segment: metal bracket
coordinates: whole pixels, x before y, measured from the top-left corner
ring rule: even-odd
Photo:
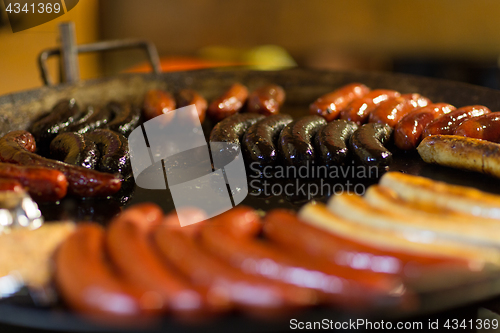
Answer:
[[[63,82],[76,83],[80,78],[78,62],[77,57],[79,53],[100,52],[113,50],[139,48],[144,50],[154,73],[161,73],[160,61],[156,47],[153,43],[147,41],[131,39],[106,41],[89,44],[76,45],[74,22],[60,23],[61,44],[61,48],[54,48],[45,50],[41,52],[38,58],[38,63],[42,79],[45,85],[52,86],[54,83],[50,76],[47,65],[48,58],[56,55],[60,57],[62,76]]]

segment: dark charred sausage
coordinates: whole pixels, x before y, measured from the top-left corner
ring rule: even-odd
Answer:
[[[111,102],[107,104],[106,108],[108,108],[111,113],[113,117],[111,121],[107,123],[106,128],[119,133],[127,137],[138,125],[140,120],[140,109],[134,106],[129,103],[123,103]]]
[[[278,149],[286,164],[297,166],[307,166],[315,160],[316,155],[314,149],[312,140],[321,127],[325,126],[327,123],[325,119],[316,115],[303,117],[288,124],[282,131],[279,138]]]
[[[267,117],[252,125],[245,134],[242,143],[242,148],[245,154],[247,163],[256,163],[257,165],[262,167],[268,165],[274,166],[278,160],[278,152],[276,144],[282,129],[292,121],[292,117],[284,114],[279,114]]]
[[[392,90],[381,89],[377,89],[367,93],[362,97],[358,99],[353,100],[349,105],[340,112],[340,119],[352,121],[359,125],[363,124],[367,121],[370,114],[379,104],[391,98],[397,97],[401,96],[399,92]]]
[[[52,109],[49,114],[32,124],[30,131],[36,139],[40,151],[45,152],[48,148],[53,138],[59,133],[63,131],[81,117],[82,113],[75,100],[71,99],[69,100],[63,100],[57,103]]]
[[[238,112],[242,108],[246,101],[248,97],[248,89],[243,85],[239,83],[235,83],[226,91],[225,91],[223,95],[211,102],[207,110],[207,115],[213,120],[217,122],[230,116]]]
[[[479,105],[473,105],[471,106],[465,106],[458,109],[447,114],[441,116],[429,123],[422,134],[422,138],[433,135],[451,135],[455,132],[456,128],[466,121],[471,118],[478,117],[490,113],[490,109],[485,106]]]
[[[247,111],[253,113],[259,113],[267,116],[272,115],[279,113],[280,107],[284,103],[285,99],[285,92],[283,88],[277,85],[271,84],[258,88],[252,92],[248,98],[248,102]]]
[[[76,132],[80,134],[83,134],[96,129],[105,127],[107,123],[111,120],[112,116],[110,109],[105,107],[100,107],[88,106],[86,110],[86,115],[74,123],[69,126],[66,130],[68,132]]]
[[[58,135],[53,139],[50,145],[50,154],[51,158],[73,165],[81,166],[90,169],[95,169],[97,165],[100,155],[96,145],[90,141],[86,141],[83,135],[75,132],[66,132]]]
[[[34,137],[29,132],[20,130],[11,132],[0,138],[0,161],[9,163],[32,166],[40,166],[61,171],[66,177],[68,181],[68,192],[77,196],[85,197],[98,196],[108,196],[117,192],[121,186],[121,179],[114,175],[91,170],[42,157],[34,153],[36,149],[36,145]]]
[[[143,113],[145,120],[149,120],[158,116],[166,113],[175,109],[176,107],[175,100],[169,92],[163,90],[157,89],[152,89],[147,92],[144,99],[143,106]]]
[[[117,172],[125,176],[131,172],[130,155],[129,157],[128,141],[124,136],[119,133],[104,129],[99,129],[85,134],[85,142],[91,142],[96,145],[99,152],[100,157],[97,169],[104,172],[113,173]]]
[[[399,121],[409,112],[416,108],[425,106],[431,103],[429,99],[419,94],[405,94],[398,97],[389,99],[381,103],[370,113],[369,120],[370,123],[378,123],[387,124],[393,128],[394,128]]]
[[[22,166],[5,163],[0,163],[0,179],[7,179],[19,182],[36,201],[57,201],[63,198],[67,192],[68,183],[64,174],[59,171],[43,167],[31,166]]]
[[[500,143],[500,112],[494,112],[477,117],[471,118],[467,120],[457,127],[454,133],[455,135],[467,137],[472,138],[480,139],[493,142]]]
[[[395,127],[394,136],[395,145],[401,149],[408,150],[416,148],[422,139],[422,134],[426,126],[435,119],[442,115],[450,113],[456,109],[454,106],[446,103],[438,103],[434,104],[430,104],[424,107],[415,109],[403,117]]]
[[[177,95],[177,107],[179,108],[194,104],[196,108],[200,122],[203,123],[205,119],[207,107],[207,100],[195,91],[191,89],[182,89]]]
[[[348,156],[349,151],[348,146],[348,142],[353,133],[359,128],[353,121],[339,120],[334,120],[319,130],[315,137],[315,148],[318,153],[321,163],[328,167],[336,165],[343,165]]]
[[[392,162],[392,153],[384,147],[384,144],[388,142],[392,132],[392,128],[388,124],[370,123],[361,126],[358,130],[354,132],[350,139],[350,146],[354,155],[356,160],[366,166],[374,166],[380,169],[386,168]]]
[[[337,119],[341,110],[354,100],[362,97],[368,93],[370,89],[364,85],[359,83],[351,83],[340,88],[330,93],[323,95],[311,104],[309,110],[312,115],[318,115],[322,117],[328,122]]]

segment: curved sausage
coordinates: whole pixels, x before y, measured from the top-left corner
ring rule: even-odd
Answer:
[[[0,163],[0,179],[4,179],[13,180],[21,184],[33,198],[38,201],[57,201],[61,199],[66,195],[68,184],[66,177],[59,171],[43,167],[31,166],[22,166],[5,163]]]
[[[423,107],[431,103],[429,99],[419,94],[413,93],[415,94],[406,94],[393,98],[387,100],[381,103],[370,113],[369,120],[370,123],[378,123],[387,124],[391,127],[394,128],[399,121],[409,112],[418,107]]]
[[[133,285],[141,288],[145,292],[159,296],[162,310],[167,311],[172,311],[179,315],[187,315],[191,316],[199,314],[207,310],[206,298],[197,290],[180,274],[167,266],[162,258],[158,255],[149,238],[156,227],[160,225],[163,219],[163,212],[157,205],[145,203],[134,206],[124,211],[110,223],[106,237],[106,243],[110,258],[124,279]]]
[[[107,123],[106,128],[119,133],[127,137],[139,124],[141,114],[140,109],[128,103],[109,102],[106,106],[112,115],[112,120]]]
[[[220,142],[231,143],[239,145],[240,144],[240,140],[249,127],[255,124],[260,120],[265,117],[262,115],[245,113],[247,114],[237,114],[225,119],[214,126],[211,132],[210,137],[210,142]]]
[[[182,89],[177,95],[177,107],[179,108],[194,104],[196,108],[198,115],[200,123],[203,123],[205,119],[207,107],[207,100],[195,91],[191,89]]]
[[[462,136],[472,138],[480,139],[493,142],[500,143],[500,112],[494,112],[469,119],[464,122],[459,126],[455,129],[454,135]]]
[[[170,93],[166,91],[158,89],[152,89],[147,92],[144,99],[143,106],[143,113],[145,120],[149,120],[163,114],[176,109],[176,104],[174,99]]]
[[[205,221],[184,227],[169,227],[170,224],[179,225],[177,216],[170,214],[166,219],[164,225],[157,229],[154,235],[154,239],[160,251],[170,263],[186,276],[195,285],[209,287],[209,294],[227,298],[239,308],[257,314],[267,316],[277,313],[282,313],[294,308],[314,305],[317,301],[314,292],[308,289],[300,288],[246,273],[228,264],[222,260],[210,254],[198,241],[199,233]],[[173,223],[168,220],[175,220]]]
[[[100,196],[108,196],[117,192],[121,186],[121,179],[113,175],[71,165],[42,157],[34,153],[36,146],[34,137],[28,131],[13,131],[0,138],[0,161],[15,164],[34,166],[40,166],[60,171],[66,176],[68,183],[68,192],[75,195],[83,197]]]
[[[105,319],[144,315],[152,310],[158,309],[154,298],[146,297],[136,289],[119,277],[105,259],[105,233],[103,228],[96,224],[79,224],[76,229],[60,246],[55,255],[55,272],[54,277],[57,288],[65,303],[74,309],[84,314],[90,315]]]
[[[310,105],[309,110],[311,114],[321,116],[328,122],[337,118],[341,110],[354,100],[362,97],[367,94],[370,90],[367,86],[359,83],[351,83],[340,88],[330,93],[324,95],[320,97]]]
[[[313,146],[313,138],[320,129],[327,124],[325,119],[316,115],[306,116],[292,122],[285,127],[280,134],[278,146],[280,154],[284,159],[286,164],[290,165],[299,166],[308,165],[314,161],[316,155]]]
[[[59,133],[63,131],[79,118],[81,115],[80,109],[76,103],[75,99],[68,100],[61,100],[53,107],[49,114],[34,123],[30,127],[30,131],[36,139],[39,148],[42,152],[49,147],[49,145],[53,138]]]
[[[258,88],[250,94],[248,98],[248,102],[247,111],[251,113],[258,113],[262,114],[266,116],[277,114],[279,113],[281,105],[285,102],[285,92],[283,88],[277,85],[271,84]]]
[[[100,155],[94,142],[86,141],[83,135],[75,132],[66,132],[57,135],[52,141],[50,145],[50,157],[68,164],[80,166],[90,169],[95,169],[99,159]]]
[[[207,112],[208,117],[217,122],[230,116],[235,114],[242,108],[248,97],[248,89],[243,85],[239,83],[235,83],[219,97],[210,103]]]
[[[267,213],[264,219],[263,231],[266,237],[286,248],[301,252],[314,257],[322,257],[336,264],[349,267],[356,271],[369,271],[377,273],[404,275],[410,270],[416,270],[421,271],[433,269],[439,265],[452,264],[467,266],[467,261],[456,258],[436,255],[436,256],[378,248],[372,245],[361,243],[323,230],[301,221],[295,213],[281,209],[276,209]],[[362,262],[356,259],[361,257],[365,259]]]
[[[248,130],[244,135],[242,142],[242,148],[245,154],[247,163],[255,164],[259,166],[276,165],[278,158],[278,153],[276,145],[277,142],[282,129],[292,121],[292,117],[284,114],[279,114],[267,117],[250,126]]]
[[[434,104],[430,104],[424,107],[415,109],[404,116],[395,127],[394,134],[394,140],[397,147],[406,150],[414,149],[420,142],[422,138],[422,134],[426,126],[432,121],[442,115],[450,113],[456,109],[454,106],[446,103],[438,103]]]
[[[433,135],[451,135],[455,132],[456,128],[469,119],[484,115],[490,113],[490,109],[485,106],[479,105],[474,105],[462,107],[449,113],[441,116],[429,123],[422,134],[422,138]]]
[[[84,134],[93,130],[104,127],[110,121],[112,117],[111,110],[105,107],[98,107],[88,106],[86,110],[86,115],[74,123],[69,126],[65,131],[72,132],[76,132],[80,134]]]
[[[316,151],[319,151],[319,157],[322,164],[328,167],[336,165],[343,165],[348,156],[349,151],[348,148],[348,142],[353,133],[359,128],[353,121],[339,120],[335,120],[320,129],[315,137],[315,147]]]
[[[211,223],[205,224],[202,229],[201,238],[202,245],[215,255],[229,264],[242,270],[247,273],[283,282],[292,285],[317,291],[325,301],[352,306],[361,306],[370,302],[368,294],[386,294],[402,282],[397,279],[379,274],[367,272],[363,275],[351,268],[340,266],[317,257],[312,257],[291,249],[277,247],[275,243],[258,240],[255,236],[262,226],[259,216],[253,209],[243,206],[239,206],[212,219]],[[265,269],[271,265],[274,269]]]
[[[388,124],[370,123],[361,126],[358,130],[354,132],[350,139],[349,143],[356,159],[365,166],[374,166],[380,169],[388,167],[392,161],[392,153],[384,147],[384,144],[388,142],[393,130]]]
[[[85,141],[94,143],[97,147],[99,151],[100,157],[98,166],[98,170],[104,172],[113,173],[117,172],[125,176],[131,173],[131,166],[128,145],[128,141],[122,134],[105,129],[99,129],[85,134]]]
[[[392,90],[381,89],[377,89],[369,92],[362,97],[358,99],[353,100],[347,107],[341,110],[340,115],[340,119],[352,121],[359,125],[363,124],[367,121],[370,114],[379,104],[391,98],[399,97],[401,95],[399,92]]]

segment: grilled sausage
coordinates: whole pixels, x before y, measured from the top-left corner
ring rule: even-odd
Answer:
[[[157,229],[154,235],[154,239],[162,255],[190,280],[195,285],[209,287],[209,293],[214,296],[219,295],[227,298],[240,309],[248,310],[252,313],[267,316],[276,313],[281,313],[294,308],[312,305],[317,302],[314,292],[304,288],[300,288],[254,275],[247,274],[212,255],[198,242],[199,233],[205,222],[201,222],[181,228],[167,227],[172,224],[180,225],[175,214],[167,216],[163,226]]]
[[[205,98],[204,98],[195,91],[191,89],[183,89],[178,93],[177,98],[177,104],[178,108],[179,108],[194,104],[196,108],[198,115],[200,123],[203,123],[205,119],[207,107],[207,102]]]
[[[387,172],[380,180],[380,185],[391,189],[396,192],[398,196],[404,200],[411,201],[420,205],[433,205],[439,208],[452,211],[488,218],[500,219],[500,212],[497,207],[500,207],[500,196],[489,193],[483,192],[473,188],[448,184],[444,182],[435,181],[428,178],[410,175],[398,172]]]
[[[307,165],[313,162],[316,156],[313,146],[313,138],[320,129],[322,127],[326,125],[326,120],[320,116],[314,115],[303,117],[288,124],[282,131],[279,138],[278,149],[286,164],[290,165],[299,166]]]
[[[45,153],[54,137],[59,133],[63,131],[79,118],[82,114],[74,99],[62,100],[54,106],[48,115],[37,121],[30,126],[30,131],[36,139],[40,152]]]
[[[429,123],[422,134],[422,138],[433,135],[453,135],[457,127],[469,119],[487,114],[491,112],[489,108],[481,105],[474,105],[462,107],[449,113],[441,116]]]
[[[292,121],[292,117],[288,115],[279,114],[267,117],[250,126],[248,130],[244,135],[242,142],[242,148],[245,154],[247,163],[251,163],[261,167],[269,165],[272,166],[276,165],[278,158],[278,153],[276,145],[277,142],[282,129]]]
[[[226,91],[218,98],[211,102],[207,110],[207,114],[209,118],[216,122],[220,121],[235,114],[242,108],[246,101],[248,97],[248,89],[243,85],[239,83],[235,83]]]
[[[409,112],[418,107],[423,107],[431,103],[429,99],[419,94],[405,94],[398,97],[389,99],[381,103],[370,113],[369,120],[370,123],[378,123],[387,124],[391,127],[394,128],[399,121]]]
[[[158,116],[166,113],[175,109],[176,108],[176,104],[174,99],[170,93],[166,91],[158,89],[152,89],[147,92],[144,99],[143,106],[143,113],[145,120],[149,120]]]
[[[68,183],[68,192],[77,196],[85,197],[98,196],[108,196],[117,192],[121,186],[121,180],[114,175],[99,172],[53,160],[42,157],[34,153],[36,146],[34,137],[28,131],[13,131],[0,138],[0,161],[15,164],[46,167],[60,171],[66,176]]]
[[[106,106],[111,113],[113,117],[111,121],[107,123],[106,128],[119,133],[125,136],[127,136],[138,126],[140,119],[141,114],[140,109],[134,106],[129,103],[125,103],[110,102]]]
[[[96,129],[105,127],[107,123],[111,120],[112,116],[111,109],[104,107],[100,107],[88,106],[86,110],[86,115],[74,123],[67,127],[66,131],[71,132],[76,132],[82,134],[92,131]]]
[[[211,223],[205,224],[202,229],[201,239],[202,245],[212,253],[231,265],[251,274],[264,277],[300,287],[315,290],[328,302],[351,306],[355,305],[359,307],[369,303],[369,293],[387,294],[401,282],[396,279],[379,274],[367,272],[364,276],[349,268],[337,265],[317,257],[312,257],[291,249],[283,249],[270,242],[266,242],[255,238],[262,226],[259,215],[249,207],[239,206],[212,219]],[[301,271],[300,278],[293,273]],[[274,266],[272,270],[265,270],[270,265]]]
[[[448,114],[457,108],[447,103],[438,103],[436,104],[430,104],[427,106],[415,109],[404,116],[395,127],[394,134],[394,140],[397,147],[406,150],[414,149],[422,139],[422,133],[427,125],[433,120],[444,114]]]
[[[95,169],[97,165],[100,155],[94,142],[90,141],[86,141],[83,135],[75,132],[65,132],[57,135],[52,141],[50,145],[50,154],[51,158],[73,165],[81,166],[90,169]]]
[[[261,115],[255,114],[250,114],[238,114],[228,118],[222,121],[215,125],[211,132],[210,137],[210,142],[220,142],[231,143],[239,145],[240,144],[240,140],[249,127],[255,124],[265,116]]]
[[[162,311],[172,311],[179,315],[193,315],[200,314],[206,307],[206,301],[199,292],[177,272],[169,268],[150,243],[150,237],[154,229],[160,225],[163,219],[163,211],[155,205],[146,203],[134,206],[126,210],[113,220],[109,226],[106,236],[106,246],[111,260],[125,280],[151,294],[159,295]]]
[[[105,233],[101,225],[89,224],[79,224],[74,233],[69,236],[60,246],[55,255],[55,272],[54,277],[57,288],[65,303],[74,309],[84,314],[104,319],[143,315],[149,311],[148,307],[157,307],[154,299],[145,297],[136,289],[119,277],[105,260]]]
[[[484,140],[453,135],[435,135],[426,138],[421,142],[417,149],[422,159],[428,163],[433,163],[445,166],[479,172],[500,178],[500,145],[495,143]]]
[[[68,182],[64,174],[59,171],[43,167],[33,166],[22,166],[5,163],[0,163],[0,179],[5,179],[14,180],[20,183],[35,200],[40,201],[57,201],[61,199],[66,195],[68,184]]]
[[[349,105],[340,112],[340,119],[352,121],[359,125],[363,124],[367,121],[370,114],[379,104],[391,98],[399,97],[400,93],[396,91],[392,90],[381,89],[377,89],[367,93],[362,97],[358,99],[353,100]]]
[[[336,165],[343,165],[348,156],[348,142],[353,133],[359,128],[354,122],[343,120],[335,120],[320,129],[315,137],[315,148],[318,153],[319,151],[319,157],[322,164],[328,167]]]
[[[253,113],[258,113],[262,114],[266,116],[273,115],[279,113],[281,105],[285,102],[285,92],[283,88],[277,85],[271,84],[258,88],[250,94],[248,98],[248,102],[247,111]]]
[[[125,176],[131,173],[131,166],[128,145],[128,141],[122,134],[105,129],[99,129],[85,134],[85,141],[94,143],[99,151],[100,158],[97,169],[102,172],[115,173],[117,172]]]
[[[389,166],[392,160],[392,153],[384,147],[384,144],[388,142],[392,132],[392,128],[388,124],[373,123],[363,125],[352,134],[349,143],[356,160],[357,160],[364,165],[369,166],[374,166],[379,169],[383,169]]]
[[[387,249],[359,242],[333,233],[327,232],[300,219],[293,212],[281,209],[276,209],[268,212],[264,218],[264,224],[263,229],[265,237],[279,244],[284,248],[304,253],[312,257],[322,257],[336,265],[346,266],[359,271],[372,271],[372,272],[405,276],[409,269],[413,270],[422,271],[433,269],[440,265],[454,264],[454,265],[466,267],[468,262],[459,258],[436,255],[421,254]],[[362,261],[356,259],[361,257],[366,259]]]
[[[364,85],[359,83],[351,83],[340,88],[330,93],[323,95],[311,104],[309,110],[311,114],[322,116],[328,122],[337,119],[341,110],[354,100],[362,97],[368,93],[370,89]]]
[[[500,112],[495,112],[487,114],[481,116],[468,119],[455,129],[454,135],[462,136],[472,138],[480,139],[493,142],[500,143]]]

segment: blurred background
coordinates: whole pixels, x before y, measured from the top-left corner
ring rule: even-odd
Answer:
[[[353,0],[347,1],[325,0],[185,0],[151,0],[143,1],[121,0],[81,0],[75,9],[55,20],[34,28],[13,34],[6,19],[5,9],[1,6],[0,23],[0,94],[39,87],[42,83],[35,60],[42,49],[58,46],[58,23],[70,20],[76,22],[77,44],[91,43],[100,40],[126,38],[142,38],[155,43],[162,58],[162,68],[166,71],[222,66],[245,65],[264,70],[296,66],[328,69],[389,71],[452,79],[500,89],[499,59],[500,55],[500,0]],[[79,56],[81,77],[86,79],[128,71],[148,71],[144,55],[139,51],[118,51],[110,53]],[[58,77],[58,62],[54,58],[49,64],[54,77]]]

